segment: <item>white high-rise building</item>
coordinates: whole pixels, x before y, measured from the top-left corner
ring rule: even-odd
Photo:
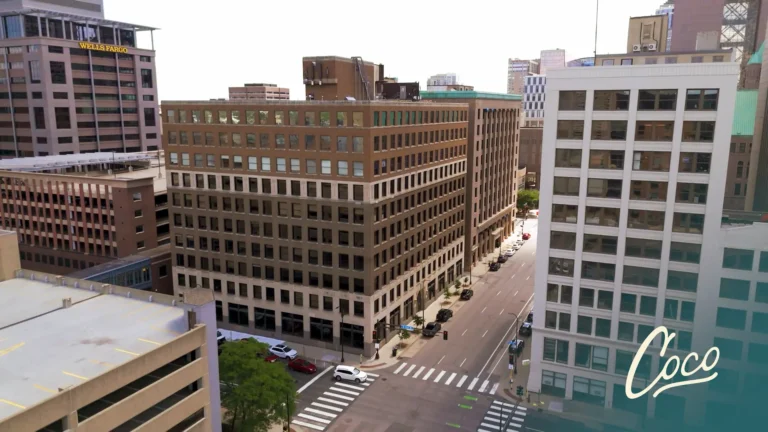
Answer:
[[[700,359],[711,346],[719,295],[705,266],[724,257],[719,240],[726,175],[739,65],[734,63],[707,63],[594,68],[571,68],[547,71],[546,104],[541,167],[540,202],[532,348],[528,390],[585,403],[663,418],[683,415],[690,424],[701,424],[704,401],[683,400],[675,388],[654,398],[647,395],[631,401],[625,397],[626,376],[635,353],[648,334],[661,324],[677,333],[661,363],[657,339],[640,362],[633,385],[637,390],[647,387],[670,355],[697,351]]]
[[[525,83],[523,91],[523,108],[525,116],[524,127],[542,127],[544,119],[544,106],[546,94],[545,92],[546,86],[546,76],[542,75],[525,76]]]
[[[454,73],[447,73],[443,74],[437,74],[429,77],[427,84],[429,86],[443,86],[454,85],[458,84],[457,75]]]
[[[566,54],[564,49],[555,49],[551,50],[542,50],[540,54],[540,61],[539,74],[546,75],[549,70],[565,68],[566,66],[565,58]]]

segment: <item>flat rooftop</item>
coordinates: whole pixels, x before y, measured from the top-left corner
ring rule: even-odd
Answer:
[[[153,159],[157,157],[156,153],[128,153],[106,152],[98,152],[96,153],[81,153],[75,154],[42,156],[23,158],[8,159],[0,160],[0,170],[18,171],[27,172],[37,172],[55,169],[67,168],[99,164],[107,164],[124,163],[136,161],[144,161]]]
[[[489,92],[466,91],[447,90],[443,91],[424,91],[420,92],[421,99],[486,99],[497,100],[522,101],[522,95],[516,94],[495,93]]]
[[[188,330],[184,308],[130,298],[124,295],[99,293],[100,284],[94,283],[95,291],[91,291],[85,280],[80,288],[67,287],[39,280],[16,278],[0,282],[0,303],[4,311],[0,316],[0,411],[0,424],[6,418],[51,397],[61,389],[78,385],[171,341]],[[61,307],[64,298],[71,298],[73,304],[67,308]]]

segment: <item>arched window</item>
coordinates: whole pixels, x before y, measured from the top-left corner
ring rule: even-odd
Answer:
[[[741,178],[743,174],[744,167],[744,163],[743,161],[739,161],[737,164],[736,175],[737,178]]]

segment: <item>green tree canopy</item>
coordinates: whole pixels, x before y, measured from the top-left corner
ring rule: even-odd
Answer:
[[[270,354],[267,345],[251,339],[245,339],[240,341],[224,343],[219,360],[219,369],[222,397],[222,406],[226,409],[225,420],[232,432],[258,432],[267,431],[272,424],[286,419],[286,415],[292,415],[295,410],[296,393],[295,382],[281,362],[269,363],[263,359]]]
[[[518,191],[517,205],[518,209],[522,210],[526,205],[530,209],[538,208],[539,196],[539,191],[532,189],[522,189]]]

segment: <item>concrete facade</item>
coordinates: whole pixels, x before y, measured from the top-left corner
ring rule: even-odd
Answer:
[[[384,79],[383,66],[366,61],[359,57],[347,58],[332,56],[322,56],[318,57],[306,57],[302,58],[303,80],[305,87],[306,99],[319,101],[344,100],[351,97],[355,100],[375,100],[376,82]]]
[[[549,73],[543,147],[538,247],[534,311],[535,317],[528,389],[592,405],[663,417],[664,398],[642,398],[629,402],[623,394],[628,364],[649,331],[662,324],[679,334],[669,350],[684,353],[697,348],[702,328],[710,328],[708,310],[715,305],[703,271],[717,249],[727,166],[713,161],[728,159],[739,66],[733,63],[571,69]],[[641,362],[634,385],[641,390],[659,371],[658,339]],[[692,89],[718,89],[717,106],[694,101],[687,92]],[[701,424],[701,414],[693,405],[682,412],[692,424]]]
[[[533,189],[539,189],[541,174],[541,161],[542,149],[543,127],[521,127],[520,132],[519,157],[519,167],[525,167],[527,172],[528,177],[534,176],[534,180]]]
[[[290,100],[290,89],[279,87],[275,84],[257,83],[247,84],[240,87],[229,87],[229,100]]]
[[[546,100],[546,75],[533,75],[525,77],[525,84],[523,92],[524,127],[542,127],[544,119],[544,107]]]
[[[525,77],[539,73],[539,60],[529,60],[513,59],[509,58],[508,61],[507,86],[507,94],[522,94],[525,83]]]
[[[636,17],[630,17],[628,29],[627,46],[627,52],[650,51],[657,51],[661,52],[668,51],[667,46],[668,37],[669,17],[666,15],[660,15]]]

